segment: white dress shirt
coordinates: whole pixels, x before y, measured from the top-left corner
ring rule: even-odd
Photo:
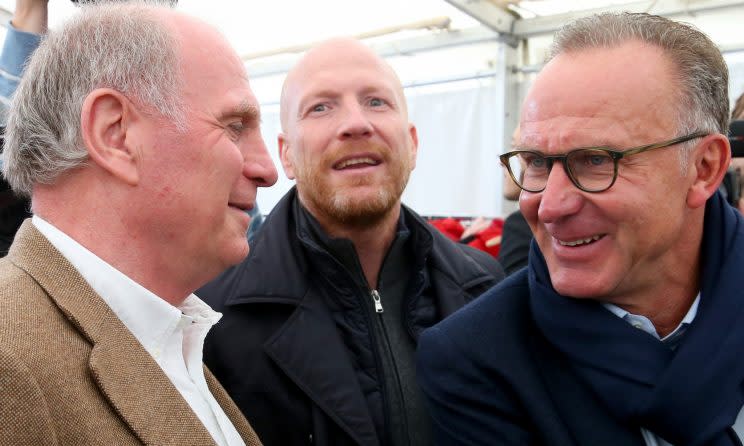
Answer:
[[[604,307],[614,314],[627,322],[636,328],[644,331],[650,334],[662,342],[667,342],[675,340],[684,334],[685,329],[695,318],[701,296],[699,293],[685,316],[679,325],[669,334],[663,338],[659,336],[652,322],[644,316],[632,314],[621,308],[612,304],[607,303],[603,303]],[[642,427],[641,432],[645,441],[647,446],[674,446],[650,431]],[[740,410],[733,426],[734,431],[740,439],[744,438],[744,410]]]
[[[221,314],[215,311],[193,294],[189,295],[179,308],[172,306],[101,259],[61,231],[38,216],[33,216],[32,223],[65,258],[69,261],[155,360],[204,425],[219,446],[244,446],[244,442],[233,425],[209,390],[203,373],[202,354],[204,340],[210,328],[221,318]]]

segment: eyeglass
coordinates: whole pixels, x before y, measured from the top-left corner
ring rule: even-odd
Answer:
[[[578,148],[561,155],[546,155],[537,151],[525,150],[512,151],[500,155],[500,161],[507,169],[513,181],[523,190],[534,193],[543,191],[546,186],[550,172],[555,161],[561,161],[566,172],[574,185],[582,191],[594,193],[602,192],[610,188],[616,182],[618,170],[618,161],[623,158],[643,152],[668,147],[708,135],[706,132],[697,131],[688,135],[662,142],[642,146],[620,151],[605,147]]]

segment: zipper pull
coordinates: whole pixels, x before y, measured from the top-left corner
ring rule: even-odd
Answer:
[[[377,290],[371,290],[371,296],[374,302],[374,305],[376,313],[383,313],[383,308],[381,300],[381,297]]]

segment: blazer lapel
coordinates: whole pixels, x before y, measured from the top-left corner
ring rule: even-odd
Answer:
[[[322,302],[320,297],[309,292],[290,318],[281,328],[264,346],[265,351],[277,364],[309,397],[318,407],[360,445],[379,445],[377,435],[356,375],[349,361],[344,360],[348,355],[337,332],[334,321]]]
[[[43,287],[50,297],[71,322],[92,345],[89,361],[91,376],[114,410],[145,445],[215,445],[210,434],[159,366],[118,318],[72,266],[27,219],[20,229],[8,258],[28,273]]]

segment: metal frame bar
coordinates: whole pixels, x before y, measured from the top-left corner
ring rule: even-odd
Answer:
[[[482,27],[467,28],[469,29],[444,31],[423,36],[419,36],[396,41],[370,45],[373,50],[383,57],[388,57],[418,53],[460,46],[499,41],[499,34]],[[280,56],[246,61],[247,70],[252,78],[264,77],[282,74],[288,71],[300,58],[301,54],[286,54]]]
[[[604,12],[637,11],[650,13],[671,18],[682,16],[694,16],[695,14],[736,9],[744,10],[744,1],[738,0],[712,0],[692,2],[688,0],[646,0],[600,8],[591,9],[556,15],[517,20],[514,25],[513,32],[514,36],[520,38],[527,38],[539,35],[551,34],[558,30],[561,26],[577,18]]]

